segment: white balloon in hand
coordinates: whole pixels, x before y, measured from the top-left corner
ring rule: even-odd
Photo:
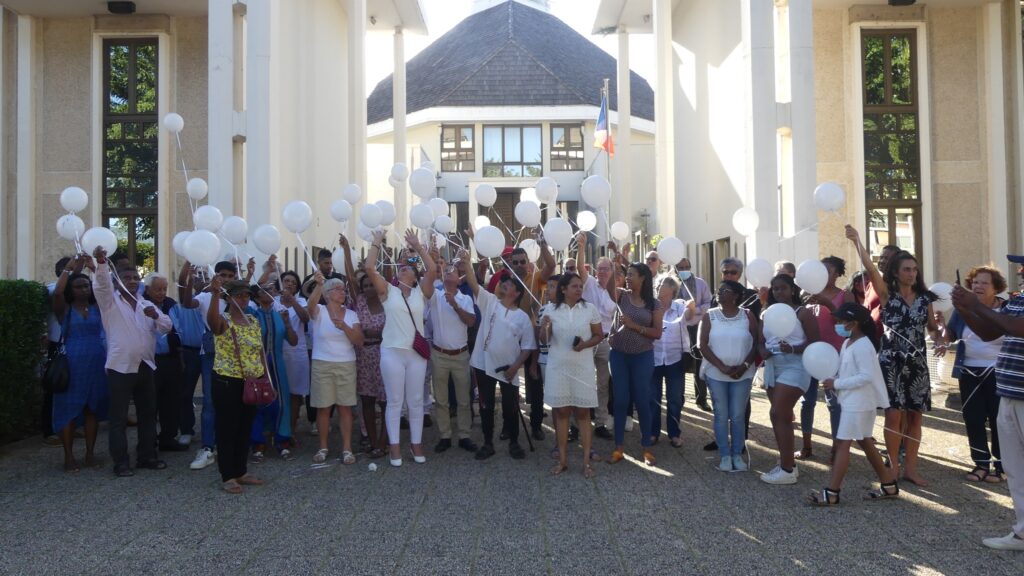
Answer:
[[[421,203],[413,206],[410,212],[410,222],[416,227],[422,229],[427,229],[431,227],[435,219],[434,213],[429,204],[425,203]]]
[[[118,248],[118,244],[116,236],[110,229],[103,227],[93,227],[83,233],[81,237],[81,243],[83,251],[90,255],[93,254],[98,246],[102,246],[105,251],[108,255],[112,255]]]
[[[215,264],[221,255],[221,244],[219,238],[212,232],[208,230],[197,230],[188,235],[184,243],[184,247],[185,257],[193,264],[200,266],[209,266]]]
[[[360,220],[362,224],[371,229],[381,225],[381,221],[383,215],[379,207],[375,204],[367,204],[361,209],[360,216]]]
[[[777,303],[770,306],[764,313],[762,319],[764,328],[765,336],[773,336],[777,338],[784,338],[790,335],[797,325],[798,319],[794,310],[789,304],[783,303]]]
[[[260,252],[267,255],[273,255],[280,249],[281,241],[281,236],[279,231],[275,226],[268,224],[260,226],[254,230],[252,237],[253,243]]]
[[[410,188],[413,194],[421,198],[426,199],[432,198],[435,194],[436,188],[436,182],[434,174],[430,171],[423,168],[418,168],[413,170],[409,177]]]
[[[398,182],[404,182],[409,175],[409,170],[407,166],[403,163],[395,163],[392,167],[390,173],[390,177]]]
[[[82,188],[73,186],[64,189],[60,196],[60,203],[62,207],[70,213],[76,213],[85,209],[88,203],[88,195]]]
[[[474,194],[477,202],[480,206],[487,207],[493,206],[497,198],[497,192],[494,186],[487,184],[480,184],[475,190]]]
[[[813,343],[806,347],[802,356],[802,361],[806,372],[812,377],[820,381],[835,377],[838,372],[840,359],[837,350],[830,344],[823,341]]]
[[[205,198],[208,193],[208,185],[206,181],[201,178],[191,178],[186,185],[186,191],[189,197],[194,201],[199,201]]]
[[[568,247],[573,235],[572,227],[568,222],[561,218],[549,218],[543,229],[544,237],[547,241],[550,247],[555,250],[564,250]]]
[[[558,192],[558,186],[556,181],[550,177],[543,177],[539,179],[535,185],[535,194],[539,202],[545,204],[550,204],[556,201]]]
[[[742,236],[750,236],[755,233],[759,225],[759,215],[753,208],[747,207],[742,207],[733,214],[732,223],[735,230]]]
[[[755,258],[748,263],[746,269],[746,278],[755,288],[768,287],[772,279],[774,270],[770,262],[763,258]]]
[[[436,217],[449,214],[449,206],[447,202],[443,199],[439,198],[431,198],[428,203],[431,208],[434,215]]]
[[[662,261],[674,268],[685,256],[685,247],[681,240],[675,237],[670,236],[662,239],[657,246],[657,252]]]
[[[238,216],[230,216],[224,220],[220,230],[223,237],[233,245],[237,245],[245,243],[248,230],[247,224],[245,220]]]
[[[533,238],[527,238],[520,242],[519,247],[526,251],[526,253],[531,262],[535,262],[539,259],[541,251],[539,244]]]
[[[351,218],[353,209],[351,204],[346,200],[340,199],[332,203],[330,210],[332,218],[338,222],[346,222]]]
[[[390,201],[382,199],[374,203],[381,210],[381,217],[379,226],[389,226],[396,220],[397,214],[394,206]]]
[[[618,241],[625,241],[629,239],[630,235],[630,231],[629,227],[625,222],[617,221],[612,224],[610,228],[611,236]]]
[[[940,312],[945,315],[952,311],[953,307],[951,298],[953,287],[949,283],[943,282],[936,282],[928,289],[939,298],[932,302],[932,308],[934,312]]]
[[[450,216],[444,214],[439,216],[434,220],[433,227],[435,231],[441,234],[446,235],[451,232],[454,224]]]
[[[607,179],[603,176],[594,174],[588,177],[583,181],[581,189],[581,195],[588,205],[596,208],[605,206],[609,200],[611,195],[611,186]]]
[[[196,229],[206,230],[212,232],[217,232],[221,227],[223,223],[223,216],[220,210],[214,206],[210,205],[205,205],[198,208],[193,215],[193,222]]]
[[[359,201],[362,196],[362,189],[356,184],[352,183],[345,186],[342,193],[342,198],[349,202],[350,204],[354,204]]]
[[[287,203],[282,212],[282,221],[286,228],[291,232],[298,234],[304,232],[312,223],[312,211],[310,206],[305,201],[297,200]]]
[[[820,210],[832,212],[838,211],[843,205],[845,201],[845,194],[841,186],[834,182],[824,182],[816,187],[813,196],[815,206]]]
[[[591,211],[585,210],[578,212],[576,222],[580,230],[587,232],[593,231],[597,224],[597,216]]]
[[[490,219],[485,215],[479,215],[474,219],[473,226],[473,230],[478,230],[487,226],[491,225]]]
[[[504,236],[500,230],[493,226],[486,226],[476,231],[474,235],[474,243],[479,254],[484,257],[491,258],[500,256],[504,250],[505,242]]]
[[[188,258],[186,257],[184,249],[184,244],[191,232],[192,231],[180,231],[172,238],[172,246],[175,253],[182,257]]]
[[[184,127],[184,120],[181,115],[172,112],[165,115],[163,122],[164,128],[170,132],[176,134],[181,132]]]
[[[62,215],[57,221],[56,226],[59,237],[64,239],[74,241],[80,239],[85,230],[85,225],[81,218],[73,214]]]
[[[514,216],[519,223],[528,228],[533,228],[539,225],[541,220],[541,210],[539,205],[529,200],[518,202],[514,210]]]
[[[806,292],[813,295],[820,294],[826,287],[828,280],[828,271],[824,264],[817,260],[811,259],[804,261],[798,266],[795,281],[798,286]]]

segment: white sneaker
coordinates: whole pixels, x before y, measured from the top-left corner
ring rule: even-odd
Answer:
[[[177,442],[183,446],[187,446],[191,444],[192,440],[192,435],[182,434],[177,438]]]
[[[627,417],[625,420],[625,431],[628,432],[632,432],[634,428],[634,423],[632,417]]]
[[[763,474],[759,477],[763,482],[778,485],[785,485],[797,483],[798,477],[798,470],[795,466],[792,472],[786,472],[779,466],[777,466],[769,472]]]
[[[1024,540],[1016,536],[1014,531],[1003,537],[985,538],[982,543],[987,547],[994,549],[1001,550],[1024,551]]]
[[[733,471],[733,464],[731,456],[725,456],[721,458],[720,464],[717,469],[724,472],[729,472]]]
[[[749,469],[748,465],[741,455],[737,455],[732,457],[732,466],[734,471],[740,472],[744,472]]]
[[[190,465],[190,469],[195,470],[201,470],[216,462],[216,455],[211,449],[204,447],[197,451],[196,457]]]

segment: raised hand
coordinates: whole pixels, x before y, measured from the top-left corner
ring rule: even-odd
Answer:
[[[339,233],[339,238],[338,242],[338,246],[348,250],[350,246],[349,241],[344,233]]]
[[[314,274],[314,282],[318,285],[322,286],[325,282],[325,278],[321,271],[317,270]]]

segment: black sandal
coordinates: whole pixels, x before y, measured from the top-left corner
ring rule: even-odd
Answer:
[[[812,492],[809,497],[812,505],[816,506],[825,507],[838,505],[840,501],[840,490],[832,490],[827,487],[823,487],[822,489]]]
[[[976,466],[973,470],[966,475],[966,480],[972,482],[981,482],[986,481],[986,478],[990,475],[990,471],[986,469],[979,466]]]
[[[897,481],[889,483],[881,483],[879,490],[869,490],[863,497],[863,499],[869,501],[898,498],[900,491]]]
[[[1005,479],[1002,471],[997,470],[989,474],[984,478],[985,482],[995,484],[1002,483]]]

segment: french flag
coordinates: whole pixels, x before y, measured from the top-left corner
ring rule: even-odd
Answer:
[[[604,149],[610,157],[614,155],[614,144],[608,120],[608,103],[607,92],[602,95],[601,106],[595,129],[595,134],[594,147]]]

